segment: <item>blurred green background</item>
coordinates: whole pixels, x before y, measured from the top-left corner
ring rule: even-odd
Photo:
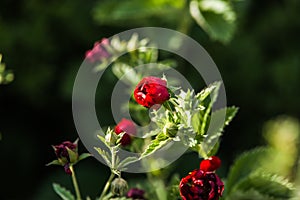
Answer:
[[[91,48],[94,42],[104,37],[109,37],[124,30],[144,26],[159,26],[183,31],[199,42],[207,51],[216,63],[223,77],[227,94],[228,104],[240,107],[239,113],[225,132],[218,155],[223,159],[222,173],[224,177],[229,166],[237,155],[246,150],[265,143],[262,136],[263,124],[268,120],[283,114],[300,119],[300,96],[299,92],[300,80],[300,20],[300,0],[254,0],[234,1],[234,9],[237,14],[236,30],[230,42],[224,43],[212,39],[194,21],[190,22],[188,29],[182,27],[175,11],[167,7],[151,7],[144,0],[144,7],[139,7],[142,3],[135,4],[137,0],[127,4],[124,10],[111,16],[109,11],[118,9],[119,1],[69,0],[62,1],[24,0],[2,0],[0,8],[0,53],[4,55],[2,61],[15,73],[15,80],[9,84],[0,86],[0,130],[2,137],[0,144],[0,199],[58,199],[51,187],[51,182],[59,182],[71,189],[71,179],[58,167],[45,167],[45,164],[55,158],[51,145],[59,143],[64,140],[74,140],[78,137],[72,120],[71,98],[73,82],[77,71],[84,58],[85,51]],[[84,196],[89,195],[94,198],[100,191],[107,176],[108,169],[96,160],[88,159],[77,166],[78,177]],[[191,70],[178,66],[179,70],[199,89],[205,85],[196,85],[198,81]],[[109,86],[97,103],[106,105],[110,89]],[[193,160],[189,166],[185,166],[177,171],[189,171],[199,165]],[[103,121],[106,126],[114,123],[111,116]],[[108,110],[103,110],[100,115],[112,116]],[[131,16],[122,21],[124,12]],[[103,79],[110,83],[110,75]],[[80,145],[80,151],[84,151],[84,146]],[[190,156],[183,158],[195,160]],[[149,11],[149,16],[143,15]]]

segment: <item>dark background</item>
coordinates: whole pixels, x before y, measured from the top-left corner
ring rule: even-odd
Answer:
[[[10,85],[0,85],[0,129],[2,136],[0,143],[0,199],[58,199],[51,187],[51,182],[58,182],[71,189],[71,180],[60,167],[44,167],[47,163],[55,158],[51,145],[60,143],[65,140],[74,140],[78,137],[73,123],[71,105],[71,98],[73,82],[77,71],[84,57],[85,51],[91,48],[94,42],[104,37],[109,37],[124,30],[137,27],[134,21],[119,25],[100,25],[93,17],[93,8],[97,1],[80,1],[68,0],[64,1],[20,0],[1,0],[0,13],[0,51],[3,55],[3,61],[9,69],[13,70],[16,78]],[[300,1],[294,0],[252,0],[246,0],[236,9],[238,16],[238,27],[232,41],[225,45],[210,39],[203,30],[194,23],[188,34],[202,44],[216,63],[223,77],[226,89],[228,104],[240,107],[239,113],[230,126],[226,128],[219,153],[224,163],[222,170],[224,176],[234,158],[243,151],[264,143],[261,134],[264,122],[282,114],[300,118],[300,97],[299,93],[300,79],[300,20]],[[108,169],[96,160],[88,159],[77,166],[78,177],[84,196],[89,195],[94,198],[99,193],[108,174]],[[147,19],[142,26],[159,26],[173,29],[173,24]],[[199,165],[195,162],[183,162],[192,164],[176,171],[195,169]],[[179,65],[181,71],[194,82],[192,72]],[[97,104],[105,103],[110,88],[109,87]],[[109,116],[103,123],[110,125],[114,123]],[[194,157],[188,156],[183,159],[195,160]],[[84,146],[80,144],[80,151],[84,151]],[[109,78],[104,78],[109,84]]]

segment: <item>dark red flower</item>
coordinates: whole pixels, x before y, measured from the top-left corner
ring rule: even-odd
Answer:
[[[127,193],[127,197],[130,198],[134,199],[143,200],[145,199],[144,195],[145,191],[137,188],[134,188],[130,189]]]
[[[183,200],[219,200],[219,197],[221,197],[224,189],[224,185],[220,178],[213,172],[205,172],[199,169],[198,169],[189,173],[189,175],[181,179],[179,187],[180,187],[180,194]]]
[[[221,160],[216,156],[211,156],[210,158],[203,160],[200,164],[200,169],[203,171],[208,172],[212,172],[218,169],[221,165]]]
[[[116,134],[121,134],[119,133],[125,132],[121,140],[121,144],[124,146],[125,146],[131,143],[131,136],[129,135],[136,135],[136,127],[134,123],[130,120],[124,118],[116,125],[115,130],[114,128]]]
[[[94,43],[94,46],[92,50],[88,50],[85,55],[86,59],[91,63],[93,63],[97,61],[100,61],[105,58],[108,58],[110,55],[107,51],[104,46],[107,45],[109,45],[109,40],[107,38],[103,38],[100,43],[99,41],[98,41]]]
[[[72,174],[71,170],[70,169],[70,163],[74,163],[78,158],[77,145],[77,143],[73,143],[69,141],[66,141],[58,145],[55,145],[54,147],[55,153],[60,163],[64,168],[65,172],[70,175]],[[73,159],[71,158],[70,157],[68,150],[68,149],[73,152]],[[75,156],[75,160],[74,158]]]
[[[78,145],[69,141],[66,141],[61,144],[57,145],[54,146],[55,150],[55,153],[57,157],[63,159],[61,158],[66,158],[70,163],[70,159],[69,154],[67,150],[67,148],[73,151],[76,150],[77,146]]]
[[[144,78],[139,82],[134,91],[134,97],[136,101],[136,102],[145,107],[149,108],[156,104],[161,104],[163,103],[170,98],[170,95],[167,88],[167,82],[161,78],[149,76]]]

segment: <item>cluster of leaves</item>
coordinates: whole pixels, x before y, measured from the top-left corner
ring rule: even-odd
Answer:
[[[230,170],[226,184],[226,192],[225,197],[229,200],[242,200],[247,199],[254,200],[272,200],[293,199],[294,197],[295,186],[292,182],[294,179],[295,174],[293,168],[297,162],[297,155],[299,151],[298,145],[299,141],[300,131],[298,122],[290,118],[281,118],[274,121],[268,122],[265,131],[266,138],[269,145],[264,147],[260,147],[244,153],[237,158]],[[294,150],[298,151],[296,154]]]
[[[238,109],[235,107],[224,108],[216,111],[212,111],[213,105],[217,98],[220,85],[220,82],[216,82],[207,87],[207,88],[196,94],[193,90],[188,90],[186,91],[180,90],[179,94],[175,94],[167,103],[166,109],[161,109],[157,111],[153,111],[152,121],[157,124],[157,129],[151,133],[158,133],[153,141],[152,139],[151,143],[142,155],[145,156],[154,152],[166,143],[170,141],[182,142],[182,144],[195,151],[198,152],[200,157],[206,157],[217,151],[213,148],[207,148],[213,146],[213,141],[216,142],[221,135],[224,128],[234,117]],[[210,124],[212,116],[224,116],[223,123],[219,126],[212,129],[213,131],[208,134],[208,128]],[[214,152],[210,151],[214,149]]]
[[[197,24],[214,40],[217,40],[226,43],[230,41],[235,30],[236,24],[236,14],[233,8],[231,1],[225,0],[190,0],[192,1],[182,0],[173,1],[171,0],[151,0],[147,1],[131,0],[126,0],[121,2],[111,1],[102,1],[98,3],[94,10],[94,19],[101,24],[118,25],[118,26],[124,22],[130,21],[139,25],[143,25],[148,20],[155,18],[159,18],[161,20],[170,24],[180,22],[178,29],[182,31],[185,31],[191,23],[191,19],[194,19]]]

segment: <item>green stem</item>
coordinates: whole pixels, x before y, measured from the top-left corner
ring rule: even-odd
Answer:
[[[201,144],[199,144],[198,147],[199,147],[198,152],[199,155],[205,159],[208,159],[208,155],[207,154],[203,148]]]
[[[78,184],[75,173],[73,166],[71,164],[70,169],[72,173],[72,179],[74,187],[76,194],[77,200],[81,200],[81,196]]]
[[[102,200],[107,192],[113,179],[115,175],[112,171],[111,174],[107,182],[106,183],[104,188],[102,192],[100,198],[99,196],[99,200]]]

